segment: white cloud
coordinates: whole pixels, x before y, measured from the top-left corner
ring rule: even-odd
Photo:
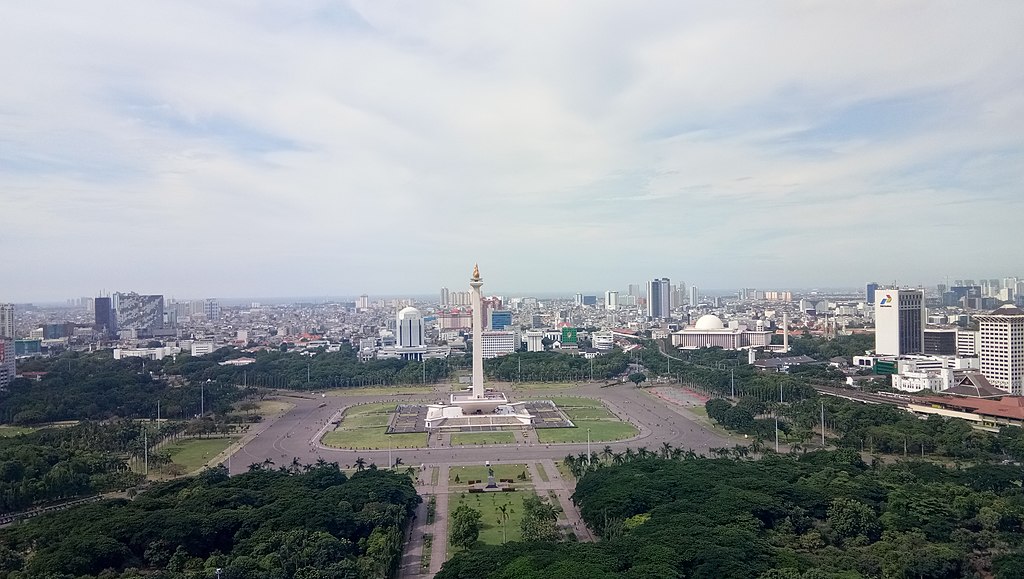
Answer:
[[[369,1],[346,6],[333,3],[29,3],[8,7],[0,27],[0,211],[8,225],[0,230],[0,270],[24,272],[3,281],[0,298],[40,300],[118,287],[200,296],[432,292],[435,285],[459,283],[467,263],[484,263],[495,291],[600,289],[663,274],[708,286],[853,284],[871,278],[931,281],[963,271],[996,275],[1024,273],[1022,259],[1003,238],[981,251],[946,240],[955,227],[970,227],[983,217],[986,231],[1015,231],[1014,216],[1024,210],[1020,186],[1024,165],[1024,4],[946,2],[776,3],[400,3]],[[900,243],[901,253],[879,253],[873,243]],[[407,274],[401,280],[387,276],[398,263]]]

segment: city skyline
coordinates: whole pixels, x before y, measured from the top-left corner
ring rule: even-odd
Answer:
[[[639,281],[665,276],[707,287],[858,287],[870,279],[929,285],[981,271],[1024,272],[1024,257],[1004,238],[962,243],[965,231],[1014,231],[1024,208],[1024,66],[1024,5],[909,2],[839,5],[784,2],[735,6],[656,2],[639,11],[633,5],[465,4],[312,3],[301,5],[12,5],[0,27],[6,90],[0,95],[0,205],[11,218],[0,232],[0,302],[57,301],[107,288],[186,296],[418,294],[455,283],[468,262],[487,262],[488,285],[513,292],[617,289],[608,278]]]

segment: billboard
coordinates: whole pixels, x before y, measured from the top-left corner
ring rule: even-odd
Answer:
[[[577,344],[577,328],[563,327],[562,330],[561,344]]]

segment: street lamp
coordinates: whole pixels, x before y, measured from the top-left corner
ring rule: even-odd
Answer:
[[[587,428],[587,453],[588,467],[592,466],[591,465],[591,445],[590,428]]]

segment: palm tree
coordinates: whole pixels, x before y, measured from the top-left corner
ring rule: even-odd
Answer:
[[[354,464],[355,464],[357,471],[361,471],[365,469],[366,465],[366,460],[361,457],[357,457],[357,458]]]
[[[661,457],[664,459],[668,459],[672,452],[673,446],[668,442],[663,442],[660,451]]]
[[[266,458],[263,462],[262,464],[265,469],[269,469],[271,467],[275,465],[274,461],[269,458]]]
[[[639,447],[637,450],[637,458],[642,460],[643,459],[649,458],[651,454],[649,450],[645,447]]]
[[[400,457],[396,457],[395,460],[394,465],[392,465],[392,469],[398,466],[403,464],[402,458]]]
[[[612,459],[612,463],[616,465],[620,465],[625,463],[625,457],[624,453],[613,453]]]
[[[613,457],[613,451],[610,445],[606,445],[602,451],[602,456],[604,460],[610,462]]]
[[[601,462],[599,456],[597,452],[592,452],[589,458],[589,462],[588,467],[595,468],[601,466]]]
[[[499,524],[501,524],[503,532],[503,545],[507,540],[507,532],[506,528],[507,524],[507,520],[509,519],[508,504],[498,506],[497,510],[499,511]]]
[[[635,451],[631,447],[627,447],[625,451],[624,456],[626,462],[630,462],[636,459],[637,455]]]
[[[254,472],[262,469],[263,465],[261,463],[255,462],[251,464],[250,464],[248,468],[249,473],[250,472]]]

